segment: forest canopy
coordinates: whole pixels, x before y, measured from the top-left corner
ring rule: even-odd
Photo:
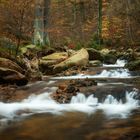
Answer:
[[[10,44],[18,46],[35,42],[34,40],[36,36],[36,29],[43,38],[44,34],[47,38],[45,44],[48,44],[57,48],[69,44],[73,44],[76,46],[97,46],[98,42],[99,24],[100,24],[101,39],[101,43],[107,46],[136,46],[140,44],[140,16],[140,1],[138,0],[76,0],[52,0],[48,1],[44,0],[0,0],[0,37],[1,43],[9,40]]]

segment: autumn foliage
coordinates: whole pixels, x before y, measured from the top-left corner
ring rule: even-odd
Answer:
[[[97,32],[98,28],[98,0],[81,0],[83,1],[75,0],[63,0],[55,1],[57,0],[52,0],[50,5],[50,9],[48,21],[47,29],[46,29],[50,39],[51,45],[57,47],[61,47],[66,44],[70,44],[69,47],[74,48],[78,43],[86,45],[90,44],[90,42],[93,37]],[[103,25],[102,30],[102,34],[103,42],[109,45],[115,46],[113,44],[119,43],[122,45],[136,45],[140,44],[140,12],[139,8],[140,4],[139,0],[129,0],[131,1],[123,0],[119,0],[115,1],[109,0],[102,0],[103,5],[102,10],[103,14],[102,19]],[[31,43],[33,39],[34,33],[35,6],[35,0],[0,0],[0,38],[6,37],[12,40],[18,46],[27,43]]]

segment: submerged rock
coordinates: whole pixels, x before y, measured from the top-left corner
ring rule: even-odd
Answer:
[[[80,80],[76,79],[78,80],[74,80],[67,82],[61,83],[58,87],[57,91],[56,92],[52,94],[52,98],[58,102],[61,103],[70,103],[71,100],[73,96],[77,95],[77,93],[88,87],[91,87],[98,84],[94,81],[86,79],[87,80]]]

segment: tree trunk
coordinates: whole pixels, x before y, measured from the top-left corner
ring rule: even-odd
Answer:
[[[36,4],[35,11],[35,16],[34,31],[34,44],[39,45],[44,45],[44,28],[43,13],[43,8],[42,3],[43,5],[42,0],[36,0],[35,3]]]
[[[102,0],[98,0],[98,41],[99,45],[101,45],[102,35]]]
[[[51,0],[44,0],[44,41],[45,45],[50,45],[49,36],[47,31],[49,20],[49,16],[50,6]]]

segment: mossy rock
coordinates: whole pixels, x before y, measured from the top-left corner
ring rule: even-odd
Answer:
[[[98,60],[93,60],[95,61],[89,61],[89,66],[92,67],[97,67],[102,65],[102,62]]]
[[[129,69],[131,71],[135,71],[140,70],[140,59],[138,60],[129,62],[129,63],[124,66]]]
[[[115,64],[117,60],[117,57],[115,55],[111,54],[107,54],[105,55],[104,56],[104,63],[107,64]]]
[[[55,53],[42,57],[42,60],[64,60],[68,58],[68,53],[64,52],[59,52],[61,53]]]
[[[23,69],[18,65],[14,62],[8,59],[4,58],[1,58],[0,56],[0,67],[11,69],[15,70],[21,73],[23,73]]]
[[[92,48],[88,48],[86,49],[88,52],[89,56],[89,60],[98,60],[103,61],[103,55],[97,50]]]
[[[23,47],[20,48],[22,49],[20,49],[22,54],[25,54],[28,50],[29,49],[36,49],[37,47],[35,45],[31,44]]]
[[[22,86],[27,84],[28,80],[27,79],[24,75],[20,73],[15,70],[10,69],[6,68],[0,67],[0,84],[17,84],[18,86]]]

